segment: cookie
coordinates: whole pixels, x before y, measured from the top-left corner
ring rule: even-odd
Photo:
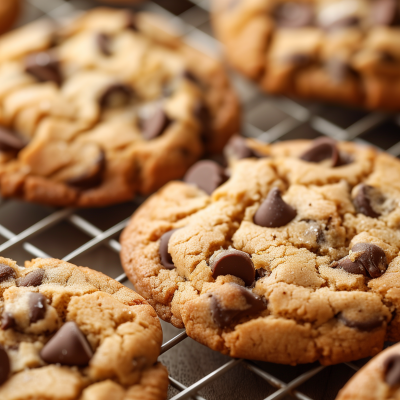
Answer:
[[[396,399],[400,398],[400,343],[387,349],[375,357],[370,361],[359,371],[353,377],[338,394],[336,400],[377,400]]]
[[[40,21],[11,32],[0,38],[0,81],[5,82],[0,89],[0,187],[3,197],[16,197],[35,202],[58,206],[102,206],[131,199],[137,193],[146,194],[151,193],[170,180],[182,177],[188,168],[204,154],[220,151],[229,138],[239,128],[239,109],[238,102],[221,64],[181,42],[169,29],[164,20],[147,13],[133,14],[127,10],[99,8],[90,11],[63,26],[55,26],[48,21]]]
[[[213,17],[216,34],[225,46],[227,57],[233,66],[248,77],[258,82],[262,89],[270,93],[283,94],[300,98],[322,100],[371,108],[399,110],[400,86],[400,55],[399,50],[400,0],[256,0],[252,1],[236,0],[213,0]]]
[[[26,263],[25,270],[9,259],[0,258],[0,298],[1,318],[0,341],[0,399],[5,400],[54,399],[66,400],[145,399],[153,400],[166,399],[168,384],[168,375],[164,366],[157,362],[162,340],[162,330],[155,312],[141,296],[101,273],[54,259],[36,259]]]
[[[13,25],[17,18],[19,14],[20,6],[20,0],[2,0],[0,4],[0,34],[1,34],[9,30]]]
[[[213,171],[206,165],[195,165],[196,174],[187,173],[183,182],[171,182],[146,201],[133,216],[121,239],[123,267],[138,291],[146,298],[161,318],[179,328],[185,327],[189,336],[210,348],[231,356],[287,364],[310,363],[318,360],[324,365],[350,361],[377,354],[382,348],[385,340],[398,341],[400,337],[400,234],[398,228],[400,221],[400,161],[382,152],[349,142],[336,142],[330,139],[290,141],[267,145],[235,136],[225,149],[230,168],[224,170],[216,164]],[[227,178],[220,180],[222,170]]]

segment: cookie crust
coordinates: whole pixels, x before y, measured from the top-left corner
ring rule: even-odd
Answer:
[[[356,144],[341,142],[337,145],[341,156],[349,157],[350,163],[333,168],[328,164],[304,161],[298,158],[313,144],[309,141],[290,141],[266,146],[250,140],[247,145],[268,157],[257,159],[230,160],[231,178],[210,196],[194,186],[179,182],[171,182],[144,203],[133,216],[121,239],[122,247],[121,258],[126,273],[137,289],[151,304],[161,318],[180,328],[185,327],[189,336],[213,349],[232,356],[289,364],[307,363],[319,360],[324,365],[339,363],[377,354],[382,348],[385,340],[398,341],[399,315],[396,311],[400,306],[397,294],[399,286],[400,239],[398,232],[400,189],[397,179],[400,175],[400,162],[390,156]],[[348,256],[358,243],[374,244],[383,250],[388,266],[382,276],[373,278],[348,272],[337,263]],[[215,256],[231,247],[251,256],[258,277],[253,285],[244,289],[244,282],[238,277],[227,274],[213,278],[210,266]],[[296,216],[284,226],[275,228],[263,227],[254,223],[254,215],[273,187],[278,188],[284,201],[296,211]],[[386,201],[381,203],[381,217],[373,218],[356,211],[353,195],[361,183],[371,185],[384,194]],[[161,263],[159,254],[160,238],[164,233],[177,228],[169,241],[168,249],[176,268],[166,270]],[[243,290],[263,299],[267,306],[252,314],[243,313],[249,306],[243,298]],[[241,317],[221,327],[216,312],[227,318],[234,312]]]

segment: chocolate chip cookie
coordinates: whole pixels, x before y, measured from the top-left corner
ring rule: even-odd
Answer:
[[[9,30],[13,25],[19,14],[20,6],[20,0],[2,0],[0,3],[0,34],[1,34]]]
[[[36,259],[26,263],[25,269],[19,267],[10,259],[0,258],[0,298],[1,318],[0,341],[0,399],[6,400],[54,399],[65,400],[147,399],[152,400],[166,399],[168,376],[166,368],[157,362],[162,340],[162,330],[155,312],[141,296],[101,273],[54,259]]]
[[[139,292],[150,302],[161,318],[180,328],[185,327],[189,336],[213,349],[232,356],[289,364],[306,363],[318,361],[325,365],[348,361],[377,354],[382,348],[385,340],[398,341],[400,337],[400,205],[400,161],[382,152],[357,144],[322,138],[313,141],[290,141],[267,145],[233,136],[225,151],[230,167],[225,169],[209,161],[196,164],[187,174],[183,182],[171,182],[145,202],[135,214],[122,236],[122,260],[125,271]]]
[[[346,385],[339,393],[336,400],[377,400],[396,399],[400,398],[400,343],[387,349],[375,357],[362,368]]]
[[[171,32],[163,19],[147,13],[133,14],[125,10],[97,8],[62,26],[56,26],[47,21],[39,21],[10,33],[0,39],[0,79],[3,84],[0,89],[0,186],[3,197],[16,197],[35,202],[59,206],[101,206],[131,199],[135,193],[147,194],[157,189],[169,180],[182,177],[188,168],[206,152],[211,153],[221,150],[229,138],[239,128],[239,108],[237,99],[220,64],[214,60],[183,43]]]
[[[317,99],[366,107],[372,109],[378,108],[399,110],[400,86],[400,29],[400,0],[395,0],[213,0],[213,19],[217,36],[225,46],[227,56],[232,65],[245,75],[254,80],[267,92],[311,99]]]

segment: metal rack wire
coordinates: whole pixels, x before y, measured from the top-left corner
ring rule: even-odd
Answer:
[[[142,202],[143,198],[137,198],[131,203],[99,210],[80,210],[68,209],[58,210],[12,201],[0,201],[0,254],[22,261],[30,257],[56,257],[95,269],[100,265],[103,272],[128,285],[127,279],[120,266],[118,256],[120,245],[116,239],[126,224],[129,216]],[[304,137],[313,138],[322,134],[340,140],[351,140],[371,144],[396,156],[400,156],[400,119],[397,115],[342,108],[329,105],[294,101],[289,99],[266,96],[253,85],[232,73],[232,79],[242,99],[244,111],[243,133],[250,137],[255,137],[266,142]],[[258,377],[256,390],[251,392],[231,391],[220,393],[208,391],[207,400],[225,398],[229,395],[230,399],[258,398],[267,400],[289,398],[304,400],[333,399],[340,387],[363,362],[348,363],[332,367],[325,367],[315,364],[303,367],[278,366],[271,364],[222,357],[217,360],[221,364],[199,379],[186,385],[180,380],[189,380],[183,375],[177,379],[170,375],[171,389],[168,396],[174,400],[192,398],[204,400],[198,393],[210,387],[213,381],[225,379],[228,383],[240,376],[248,379],[253,374]],[[209,6],[208,0],[183,0],[177,1],[157,0],[144,4],[143,8],[163,15],[180,28],[185,39],[192,45],[212,54],[218,54],[220,45],[212,36],[208,12]],[[93,1],[83,0],[25,0],[25,9],[20,24],[45,16],[53,18],[63,17],[77,10],[90,8],[95,5]],[[165,362],[164,355],[171,350],[180,351],[187,336],[184,331],[176,333],[175,329],[172,338],[164,343],[161,350],[161,360]],[[334,385],[330,384],[330,375],[343,377]],[[322,380],[321,373],[328,370],[328,375]],[[166,359],[167,367],[173,367],[170,360]],[[321,388],[321,380],[327,386]],[[206,357],[214,353],[209,350]]]

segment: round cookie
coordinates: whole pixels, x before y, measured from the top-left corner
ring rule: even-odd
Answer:
[[[0,89],[0,188],[3,197],[17,197],[30,201],[59,206],[100,206],[130,200],[136,193],[149,194],[170,180],[182,177],[188,168],[204,154],[221,151],[230,136],[239,129],[239,104],[221,64],[183,43],[158,16],[145,13],[132,14],[129,10],[98,8],[90,11],[63,26],[55,26],[48,21],[40,21],[11,32],[0,38],[0,80],[5,83]]]
[[[187,182],[171,182],[145,202],[133,216],[121,239],[123,267],[135,287],[151,304],[161,318],[180,328],[185,327],[189,336],[213,349],[232,356],[285,364],[310,363],[318,360],[325,365],[353,360],[377,354],[382,348],[385,340],[398,341],[400,337],[400,234],[398,228],[400,221],[400,161],[384,153],[378,153],[372,148],[346,142],[337,143],[330,139],[290,141],[268,145],[234,136],[225,151],[229,161],[228,179],[223,185],[209,169],[196,165],[197,174],[184,177]],[[215,188],[210,195],[200,188],[203,183],[201,168]]]
[[[17,18],[19,14],[20,6],[20,0],[2,0],[0,3],[0,34],[1,34],[9,30],[13,25]]]
[[[224,45],[227,57],[232,65],[243,74],[256,81],[266,92],[360,106],[372,109],[399,109],[400,87],[400,59],[398,55],[398,43],[400,39],[400,0],[213,0],[213,19],[216,36]]]
[[[356,373],[352,378],[339,393],[336,400],[384,400],[391,399],[395,400],[400,398],[400,344],[390,347],[375,357]]]
[[[156,313],[141,296],[112,279],[98,272],[54,259],[36,259],[26,263],[26,269],[20,268],[13,260],[0,258],[0,300],[1,318],[0,341],[0,399],[5,400],[52,399],[66,400],[147,399],[152,400],[167,399],[168,375],[166,368],[157,362],[162,340],[162,331]]]

